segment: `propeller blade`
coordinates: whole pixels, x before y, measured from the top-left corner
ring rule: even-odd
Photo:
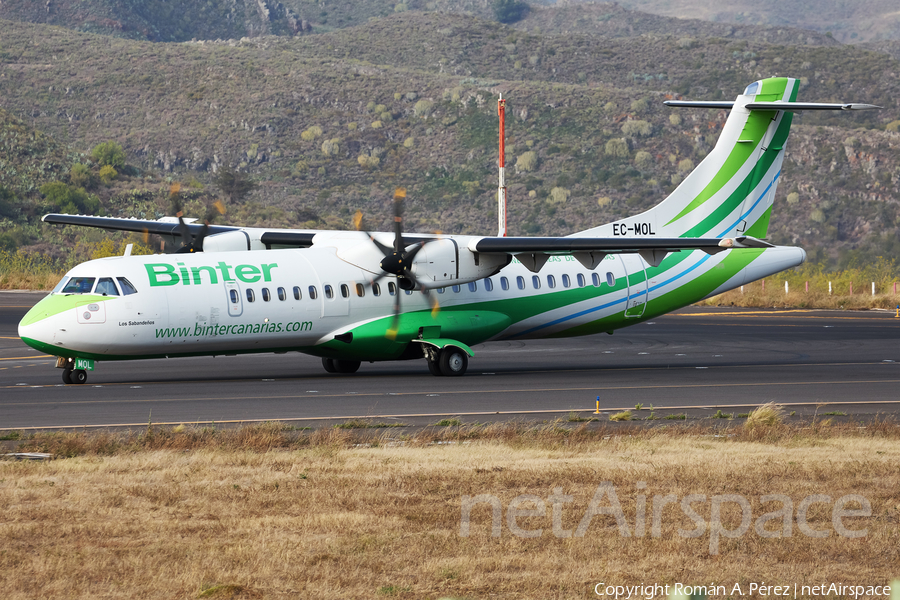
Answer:
[[[403,201],[406,196],[406,188],[396,188],[393,201],[394,215],[394,231],[395,235],[394,248],[394,252],[400,253],[403,246],[402,239],[402,209]]]
[[[406,274],[406,276],[411,278],[417,286],[418,285],[422,292],[429,300],[431,307],[431,315],[434,319],[440,312],[440,308],[439,301],[436,294],[431,294],[431,290],[422,286],[421,281],[416,276],[411,273]]]
[[[400,295],[404,291],[397,285],[395,286],[394,305],[394,314],[391,327],[386,332],[385,337],[391,340],[395,340],[398,334],[400,317]]]

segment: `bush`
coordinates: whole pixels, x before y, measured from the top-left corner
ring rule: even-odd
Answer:
[[[99,170],[99,175],[102,183],[108,185],[111,181],[117,177],[118,173],[114,167],[110,165],[105,165]]]
[[[56,181],[45,184],[40,188],[40,192],[55,210],[68,214],[75,214],[84,213],[89,214],[97,212],[100,205],[99,200],[96,196],[90,195],[82,188],[74,188],[62,182]]]
[[[301,139],[305,141],[312,141],[321,136],[323,132],[319,126],[311,126],[301,133]]]
[[[605,153],[611,156],[623,158],[629,156],[629,150],[627,141],[625,139],[615,138],[608,141],[605,146]]]
[[[634,163],[637,168],[641,170],[647,170],[651,169],[654,165],[653,156],[649,152],[645,151],[640,151],[635,154]]]
[[[538,165],[538,157],[536,152],[532,151],[528,151],[518,157],[515,167],[517,173],[522,172],[530,172],[535,170]]]
[[[492,7],[495,17],[499,22],[507,24],[517,22],[526,16],[530,9],[529,5],[525,2],[520,0],[494,0]]]
[[[646,137],[652,135],[652,127],[649,122],[642,120],[633,120],[631,121],[626,121],[621,128],[623,134],[630,137],[641,136]]]
[[[551,189],[550,196],[550,201],[555,204],[564,204],[568,199],[570,195],[570,191],[568,189],[561,187],[555,187]]]
[[[418,101],[414,106],[414,112],[415,116],[420,117],[426,117],[430,115],[432,111],[434,103],[429,100],[424,99]]]
[[[678,171],[682,173],[688,173],[694,169],[694,164],[692,160],[688,158],[685,158],[678,162]]]
[[[126,155],[124,149],[118,144],[112,141],[108,141],[97,145],[91,152],[91,158],[101,166],[108,165],[121,170],[125,165]]]
[[[80,187],[90,189],[96,183],[94,174],[87,165],[80,163],[75,163],[70,170],[69,177],[70,183],[77,188]]]
[[[332,138],[334,139],[327,140],[323,142],[321,147],[322,153],[326,156],[335,156],[339,153],[340,149],[340,138]]]

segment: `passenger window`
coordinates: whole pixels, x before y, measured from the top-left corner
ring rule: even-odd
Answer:
[[[616,278],[615,277],[611,272],[607,272],[606,277],[607,282],[609,286],[614,286],[616,282]]]
[[[262,288],[262,297],[263,301],[268,302],[272,299],[271,298],[270,292],[268,288]]]
[[[293,289],[293,295],[295,300],[299,301],[302,297],[301,290],[299,286],[294,286]]]
[[[565,273],[562,277],[562,283],[564,288],[568,288],[571,286],[571,282],[570,277],[566,274]]]
[[[372,289],[373,295],[377,297],[381,294],[380,286],[377,282],[372,284]]]
[[[541,286],[540,279],[536,274],[532,278],[532,282],[534,289],[540,289]]]
[[[356,292],[359,297],[364,297],[365,293],[364,285],[360,283],[356,283]]]
[[[436,289],[436,290],[438,294],[442,294],[445,293],[445,289],[447,288],[441,287],[439,288]]]
[[[308,289],[310,299],[313,300],[317,299],[317,290],[315,286],[309,286]]]
[[[393,296],[396,295],[396,285],[394,282],[390,282],[389,281],[388,286],[389,295]]]
[[[578,287],[585,287],[586,283],[584,275],[579,273],[577,276],[577,279]]]
[[[119,294],[117,289],[114,283],[112,278],[106,277],[99,280],[95,293],[100,294],[106,296],[118,296]]]
[[[453,284],[452,289],[454,293],[459,293],[461,290],[461,286],[459,285],[454,285]]]
[[[255,301],[255,295],[253,290],[249,288],[247,289],[246,290],[246,295],[248,302],[252,302],[251,303]]]
[[[469,282],[468,284],[468,288],[470,292],[473,292],[477,291],[477,286],[476,282]]]
[[[343,298],[348,298],[350,293],[348,284],[341,284],[340,286],[341,294]]]
[[[136,294],[137,292],[136,288],[133,286],[127,278],[122,277],[118,277],[117,279],[121,288],[123,295],[127,296],[128,295]]]
[[[229,290],[230,299],[233,304],[238,304],[239,300],[239,296],[236,290],[232,289],[233,290]]]
[[[518,289],[523,290],[525,289],[525,281],[524,277],[518,275],[517,280],[517,285]]]
[[[333,289],[331,285],[325,285],[324,288],[325,297],[328,299],[332,299],[334,298],[334,294]]]
[[[600,281],[599,275],[596,273],[592,273],[592,282],[594,287],[600,287],[601,284]]]
[[[484,281],[485,290],[489,292],[493,290],[493,283],[491,279],[487,277]]]
[[[278,298],[281,301],[285,301],[287,296],[286,297],[286,292],[284,288],[280,286],[277,290]]]
[[[552,289],[553,288],[555,288],[556,283],[555,281],[555,277],[552,275],[548,275],[547,278],[548,287]]]
[[[507,278],[506,277],[502,277],[500,278],[501,288],[504,292],[505,291],[509,290],[509,282]]]
[[[85,294],[90,293],[96,279],[92,277],[73,277],[63,289],[63,293],[78,294]]]

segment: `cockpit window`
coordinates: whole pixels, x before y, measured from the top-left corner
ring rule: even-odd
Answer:
[[[62,279],[52,291],[51,293],[59,293],[63,290],[69,279],[68,277],[63,277]]]
[[[119,294],[117,287],[110,276],[105,278],[100,278],[94,293],[107,296],[118,296]]]
[[[118,277],[117,279],[122,290],[123,295],[128,296],[126,295],[136,294],[137,292],[136,288],[132,285],[130,281],[123,277]]]
[[[63,289],[63,293],[72,294],[85,294],[90,293],[96,279],[93,277],[73,277],[66,285]]]
[[[758,81],[747,86],[744,92],[744,95],[755,95],[759,92],[760,82]]]

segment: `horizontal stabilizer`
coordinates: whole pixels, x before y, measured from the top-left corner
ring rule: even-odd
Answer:
[[[778,110],[795,112],[813,110],[843,110],[848,111],[881,109],[882,107],[874,105],[857,103],[824,103],[792,102],[772,101],[774,102],[750,102],[743,107],[749,110]],[[665,101],[664,104],[669,107],[684,108],[732,109],[735,102],[713,101]]]
[[[795,112],[799,111],[816,110],[868,110],[879,109],[883,107],[868,104],[852,103],[817,103],[795,102],[751,102],[744,106],[750,110],[776,110],[791,111]]]

